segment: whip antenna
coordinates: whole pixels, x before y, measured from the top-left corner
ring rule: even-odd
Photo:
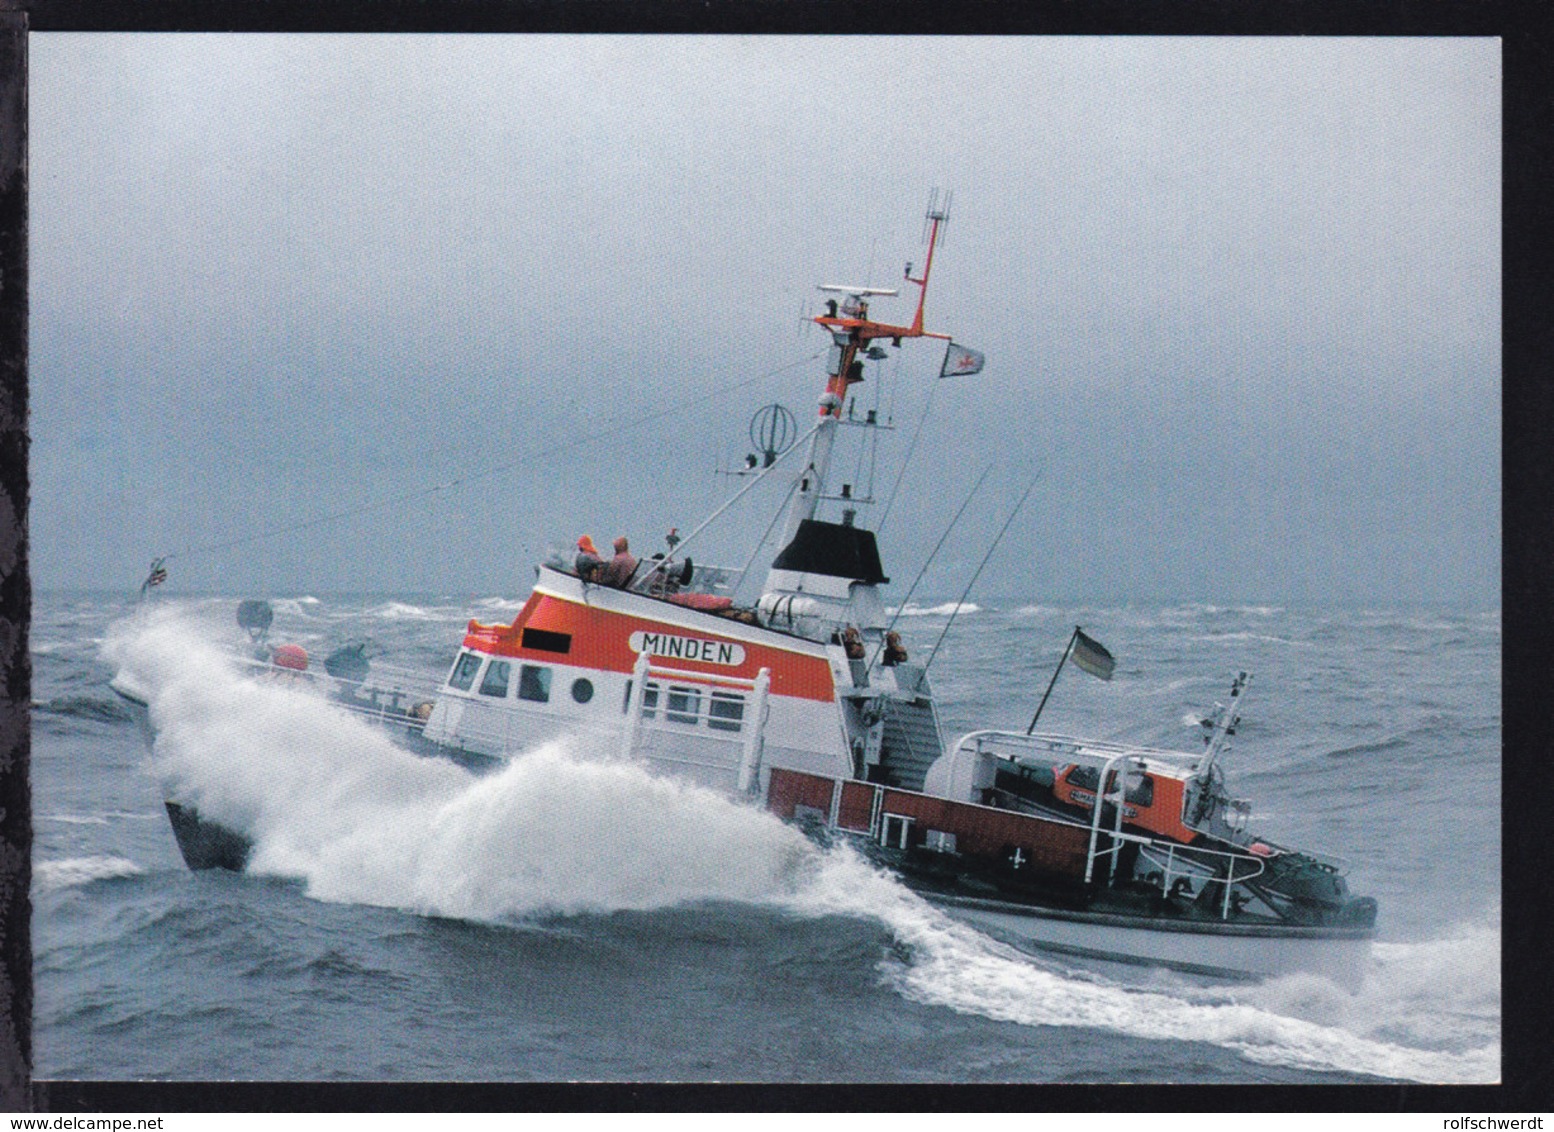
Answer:
[[[872,671],[884,647],[885,639],[893,629],[919,583],[951,532],[992,469],[990,464],[984,471],[963,502],[906,593],[887,627],[865,671]]]
[[[1005,534],[1043,473],[1039,470],[1030,482],[998,534],[992,542],[955,606],[952,612],[923,667],[924,675],[932,663],[955,618],[992,554]]]

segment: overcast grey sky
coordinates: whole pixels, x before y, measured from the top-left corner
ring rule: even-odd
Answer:
[[[906,260],[922,261],[922,214],[931,186],[954,188],[954,213],[929,292],[927,324],[987,353],[982,375],[934,384],[943,348],[909,341],[861,387],[898,425],[882,439],[875,490],[886,496],[930,394],[933,407],[881,539],[898,598],[985,466],[996,468],[922,586],[923,596],[956,595],[1035,470],[1043,476],[978,589],[1024,601],[1458,601],[1498,607],[1500,538],[1500,44],[1488,39],[886,38],[37,34],[30,43],[32,534],[36,585],[134,590],[153,555],[171,554],[172,588],[261,593],[385,590],[521,595],[545,546],[628,533],[645,550],[671,525],[689,529],[739,483],[713,473],[744,455],[749,415],[772,400],[812,419],[824,336],[798,319],[828,281],[894,285]],[[705,547],[710,558],[738,565],[777,504],[769,483]],[[395,506],[218,551],[204,548],[404,495]],[[905,298],[873,313],[910,316]]]

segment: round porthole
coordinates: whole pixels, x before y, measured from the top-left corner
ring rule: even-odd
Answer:
[[[571,685],[571,694],[575,701],[581,704],[589,702],[594,695],[594,686],[587,678],[579,678]]]

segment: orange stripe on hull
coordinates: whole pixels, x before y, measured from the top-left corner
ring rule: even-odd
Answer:
[[[582,604],[535,590],[511,625],[485,625],[472,620],[463,643],[465,647],[486,654],[630,674],[638,657],[630,642],[634,634],[644,633],[708,643],[707,653],[718,655],[717,645],[736,645],[743,654],[736,664],[718,664],[683,655],[657,657],[654,664],[695,672],[704,676],[754,679],[762,668],[770,669],[772,694],[832,703],[835,698],[834,683],[827,659],[765,644],[746,637],[732,636]],[[570,636],[570,646],[566,653],[521,647],[525,628]]]

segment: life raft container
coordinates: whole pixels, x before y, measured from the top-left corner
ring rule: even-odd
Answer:
[[[715,612],[730,609],[734,603],[731,596],[696,593],[677,593],[666,596],[668,601],[698,610]]]

